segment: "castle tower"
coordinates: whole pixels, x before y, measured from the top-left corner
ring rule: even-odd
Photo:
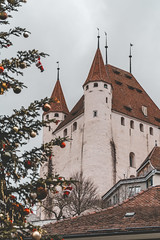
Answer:
[[[54,131],[63,120],[65,119],[69,112],[65,99],[60,82],[59,77],[59,66],[57,69],[57,80],[55,86],[51,95],[51,99],[55,100],[53,101],[55,102],[51,102],[51,109],[47,113],[43,113],[43,116],[44,120],[51,119],[56,119],[57,122],[55,123],[50,123],[49,127],[44,127],[43,132],[43,142],[49,142],[53,137],[52,133],[54,132]]]
[[[112,88],[110,80],[105,68],[101,53],[99,48],[98,48],[95,55],[89,74],[83,86],[84,90],[84,136],[83,157],[82,170],[85,176],[92,177],[94,176],[95,185],[97,185],[99,190],[99,194],[102,195],[104,190],[102,182],[108,187],[112,187],[116,180],[115,175],[115,164],[112,160],[112,146],[111,120],[112,92]]]

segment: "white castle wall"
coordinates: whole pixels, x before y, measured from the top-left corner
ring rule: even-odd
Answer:
[[[46,142],[56,137],[64,137],[64,130],[67,129],[67,135],[73,139],[69,142],[66,142],[66,147],[62,149],[58,146],[54,146],[53,149],[54,156],[52,158],[55,173],[57,173],[67,178],[71,177],[77,171],[82,171],[86,177],[90,177],[98,188],[99,195],[101,196],[109,190],[115,183],[121,179],[129,177],[132,175],[136,175],[136,170],[141,164],[155,145],[155,140],[159,146],[160,144],[160,136],[158,127],[120,113],[118,112],[112,111],[112,89],[110,84],[106,84],[108,88],[104,88],[104,82],[97,82],[99,87],[94,87],[94,83],[92,82],[83,87],[84,89],[84,105],[85,109],[84,114],[82,114],[69,123],[64,127],[57,131],[56,131],[54,135],[52,133],[58,125],[53,124],[52,122],[50,132],[47,127],[44,130],[43,141]],[[130,151],[135,154],[135,165],[130,168],[129,155]],[[47,164],[41,168],[41,175],[47,170]],[[64,113],[60,113],[59,118],[55,118],[58,120],[64,120]],[[77,129],[73,132],[73,124],[77,121]],[[134,130],[130,126],[130,120],[134,121]],[[125,121],[125,125],[121,125],[121,117],[123,117]],[[144,130],[140,131],[139,124],[143,124]],[[55,113],[49,113],[49,118],[53,118]],[[153,135],[150,134],[150,127],[153,127]],[[97,111],[97,116],[93,117],[93,111]],[[46,217],[42,216],[41,219]],[[85,88],[88,85],[88,89]]]
[[[46,114],[43,117],[44,120],[50,119],[48,120],[54,119],[59,121],[58,124],[52,123],[48,125],[51,127],[44,127],[43,130],[43,143],[45,143],[51,141],[53,138],[53,134],[52,134],[58,126],[60,123],[60,122],[64,120],[64,118],[65,114],[60,112],[50,112]],[[55,113],[56,114],[60,115],[57,117],[55,117]]]
[[[136,170],[141,164],[153,148],[155,145],[156,141],[159,146],[160,144],[159,131],[158,127],[155,126],[139,120],[123,115],[119,113],[113,112],[112,115],[112,131],[114,142],[116,147],[116,151],[117,173],[117,178],[116,176],[117,181],[121,179],[130,177],[130,175],[135,175],[136,177]],[[129,158],[129,153],[132,152],[135,154],[135,165],[134,167],[130,167]],[[134,121],[134,129],[130,129],[130,120]],[[124,117],[125,122],[125,126],[121,125],[121,117]],[[144,129],[143,133],[140,131],[140,127],[138,126],[143,123]],[[153,129],[153,135],[150,134],[150,130],[149,129],[151,126]]]
[[[67,136],[69,136],[72,140],[68,142],[66,142],[66,147],[62,149],[58,146],[54,146],[53,148],[53,152],[55,156],[52,159],[55,170],[55,172],[67,178],[74,174],[75,173],[81,171],[82,153],[82,146],[83,130],[83,126],[84,120],[83,115],[76,117],[72,122],[71,122],[59,131],[57,131],[55,135],[52,136],[55,137],[63,137],[64,135],[64,130],[67,129]],[[77,123],[77,128],[74,132],[73,130],[73,125],[76,121]]]

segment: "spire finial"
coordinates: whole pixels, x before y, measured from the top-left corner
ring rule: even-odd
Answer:
[[[107,33],[105,32],[106,39],[106,43],[105,47],[106,51],[106,66],[108,64],[108,60],[107,51],[108,47],[107,42]]]
[[[98,50],[99,48],[99,38],[100,40],[99,32],[99,28],[97,28],[98,32],[98,37],[97,35],[98,41]]]
[[[132,56],[131,51],[131,47],[134,45],[130,43],[130,53],[129,57],[130,59],[130,74],[131,72],[131,60]]]
[[[59,69],[60,71],[59,65],[59,61],[55,62],[57,63],[57,80],[59,80]]]

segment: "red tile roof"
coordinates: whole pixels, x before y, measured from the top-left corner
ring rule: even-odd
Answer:
[[[105,67],[101,53],[99,48],[98,48],[95,55],[93,62],[91,67],[87,78],[83,86],[88,83],[90,82],[99,81],[105,81],[103,82],[111,83],[107,73]]]
[[[113,89],[113,93],[112,108],[114,110],[138,119],[155,125],[160,126],[160,110],[148,95],[137,81],[133,75],[128,72],[112,66],[111,65],[107,65],[106,69],[107,69],[108,74],[112,84]],[[142,106],[146,106],[147,108],[147,115],[149,116],[145,116],[142,111]]]
[[[118,232],[150,231],[155,228],[160,228],[160,186],[156,186],[148,189],[131,198],[120,204],[101,211],[99,212],[66,220],[60,221],[54,224],[45,225],[44,229],[47,230],[48,234],[62,234],[65,238],[65,235],[69,235],[80,234],[88,235],[92,232],[99,232],[103,231]],[[125,216],[126,213],[134,213],[134,215],[130,217]]]
[[[103,81],[111,84],[113,89],[112,104],[112,110],[116,111],[129,116],[149,123],[160,127],[160,110],[140,85],[132,74],[128,72],[110,65],[104,66],[104,64],[101,53],[99,49],[97,49],[90,71],[86,81],[85,81],[84,85],[90,82],[99,81]],[[78,102],[73,109],[77,112],[76,117],[84,111],[84,109],[82,97]],[[72,110],[69,114],[65,121],[60,124],[57,129],[59,129],[69,122],[74,118],[72,115]],[[142,111],[142,106],[147,107],[147,115],[146,117]]]
[[[58,127],[57,127],[55,131],[59,130],[60,129],[64,126],[69,122],[70,122],[78,116],[82,114],[84,111],[84,94],[81,98],[73,108],[64,121],[60,123]]]
[[[61,85],[59,80],[58,79],[55,85],[54,89],[52,93],[51,98],[52,99],[57,101],[57,100],[60,102],[51,102],[51,110],[48,112],[62,112],[66,114],[70,113],[69,112],[64,96]],[[43,113],[45,114],[49,113],[47,112],[48,113]]]
[[[141,165],[137,170],[138,173],[139,169],[142,169],[143,167],[144,166],[148,163],[146,162],[150,162],[153,168],[155,168],[155,169],[160,171],[160,147],[156,146],[155,146],[144,161]]]

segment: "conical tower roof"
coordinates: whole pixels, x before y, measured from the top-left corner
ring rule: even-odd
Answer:
[[[108,83],[112,83],[111,82],[107,73],[103,60],[99,47],[97,50],[92,64],[87,78],[83,86],[90,82],[99,81],[103,81]]]
[[[62,112],[66,114],[70,113],[69,112],[65,99],[62,89],[59,79],[58,78],[53,91],[52,93],[51,98],[52,99],[56,102],[52,102],[50,103],[51,107],[50,111],[48,112]]]

